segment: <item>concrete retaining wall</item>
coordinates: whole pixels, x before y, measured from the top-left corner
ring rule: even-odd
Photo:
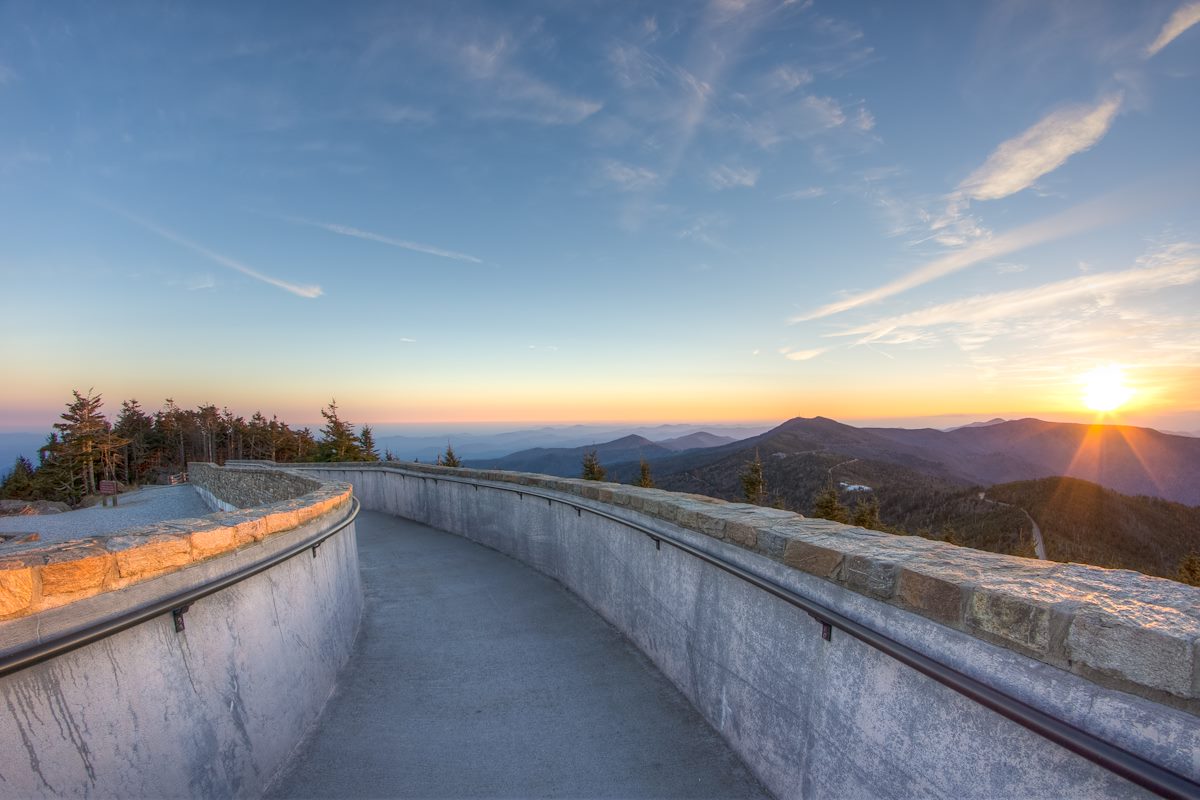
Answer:
[[[194,602],[184,616],[185,630],[177,633],[169,613],[0,679],[4,723],[0,725],[0,797],[223,797],[260,795],[322,709],[356,638],[363,604],[353,523],[326,540],[312,555],[308,550],[248,579]],[[0,623],[0,658],[31,643],[117,616],[128,610],[206,584],[282,552],[345,520],[351,508],[346,487],[301,480],[319,488],[264,515],[257,510],[175,522],[175,534],[194,548],[197,538],[246,525],[260,535],[231,539],[219,553],[111,591],[90,594],[62,605]]]
[[[780,797],[1013,797],[1135,797],[1144,794],[1136,787],[838,631],[824,642],[818,624],[801,611],[712,566],[617,523],[543,498],[486,488],[520,482],[541,492],[643,524],[730,560],[1073,724],[1195,780],[1200,778],[1200,724],[1189,711],[1119,690],[938,621],[877,596],[889,576],[872,578],[873,563],[862,554],[853,567],[866,577],[854,586],[780,563],[792,541],[781,542],[778,561],[750,549],[766,538],[751,524],[757,539],[749,544],[744,530],[718,538],[699,530],[720,516],[704,516],[702,501],[610,485],[583,487],[598,499],[584,498],[575,481],[508,474],[504,483],[484,480],[484,473],[430,468],[401,471],[382,466],[320,465],[305,474],[351,482],[364,507],[393,513],[459,534],[510,555],[559,580],[626,635],[682,690],[773,793]],[[611,502],[615,494],[666,504],[676,503],[691,525],[665,521],[661,505],[656,515]],[[864,531],[790,517],[792,525],[812,522],[825,537],[848,536],[847,545],[866,553]],[[753,514],[726,506],[724,522],[753,521]],[[819,567],[828,576],[840,575],[848,560]],[[1028,618],[1009,610],[1008,625],[1029,627]],[[467,476],[483,486],[440,480],[440,476]],[[1004,608],[998,601],[993,625],[1002,630]],[[1122,597],[1099,598],[1094,602],[1121,606]]]

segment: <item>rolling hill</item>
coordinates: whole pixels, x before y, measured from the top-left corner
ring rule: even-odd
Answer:
[[[1023,508],[1035,519],[1042,530],[1048,558],[1056,561],[1085,563],[1103,567],[1132,569],[1166,578],[1175,578],[1183,558],[1192,553],[1200,554],[1200,508],[1150,497],[1125,495],[1081,479],[1057,477],[995,485],[988,489],[988,497]]]

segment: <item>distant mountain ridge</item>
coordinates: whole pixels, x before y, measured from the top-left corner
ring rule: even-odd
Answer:
[[[793,418],[758,436],[735,441],[703,431],[659,442],[634,434],[605,442],[565,448],[548,447],[528,448],[499,458],[467,460],[473,466],[547,473],[562,476],[578,476],[584,454],[593,449],[614,480],[631,481],[641,458],[651,462],[656,478],[700,469],[734,456],[744,463],[756,450],[764,461],[802,454],[823,454],[841,461],[860,460],[902,467],[953,486],[981,486],[1059,476],[1083,479],[1129,496],[1143,495],[1200,506],[1200,440],[1141,427],[1048,422],[1036,419],[1006,420],[995,419],[946,431],[934,429],[859,428],[821,416]],[[711,490],[721,496],[726,487],[716,486]],[[704,491],[703,486],[691,485],[689,491]]]
[[[890,429],[865,429],[921,457],[936,459],[965,478],[984,485],[1057,476],[1079,478],[1127,495],[1145,495],[1193,505],[1200,504],[1200,439],[1163,433],[1153,429],[1130,426],[1057,423],[1028,418],[978,427],[960,428],[953,431]]]
[[[670,439],[662,440],[655,442],[658,446],[674,451],[682,451],[703,448],[709,448],[731,443],[739,440],[728,436],[721,436],[703,431],[699,431],[688,435]]]
[[[608,442],[569,448],[533,448],[516,452],[499,459],[469,459],[464,462],[467,467],[533,472],[564,477],[577,477],[581,474],[583,456],[588,452],[595,451],[602,465],[606,464],[659,458],[675,452],[638,435],[630,435]]]

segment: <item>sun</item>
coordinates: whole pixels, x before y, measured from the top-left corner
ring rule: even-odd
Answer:
[[[1084,387],[1082,397],[1083,404],[1092,411],[1105,412],[1114,411],[1127,403],[1134,394],[1134,390],[1127,386],[1122,368],[1114,363],[1106,366],[1098,367],[1083,375],[1081,381]]]

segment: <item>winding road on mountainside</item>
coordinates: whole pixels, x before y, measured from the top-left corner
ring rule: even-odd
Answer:
[[[1041,529],[1032,516],[1024,509],[1017,506],[988,498],[985,491],[980,491],[978,495],[979,499],[993,504],[1015,508],[1023,513],[1029,521],[1032,527],[1036,555],[1041,560],[1048,560],[1047,557]]]
[[[841,462],[832,466],[828,468],[828,473],[831,483],[833,479],[833,471],[838,468],[858,461],[861,459],[856,458]],[[811,452],[817,452],[816,450]]]

